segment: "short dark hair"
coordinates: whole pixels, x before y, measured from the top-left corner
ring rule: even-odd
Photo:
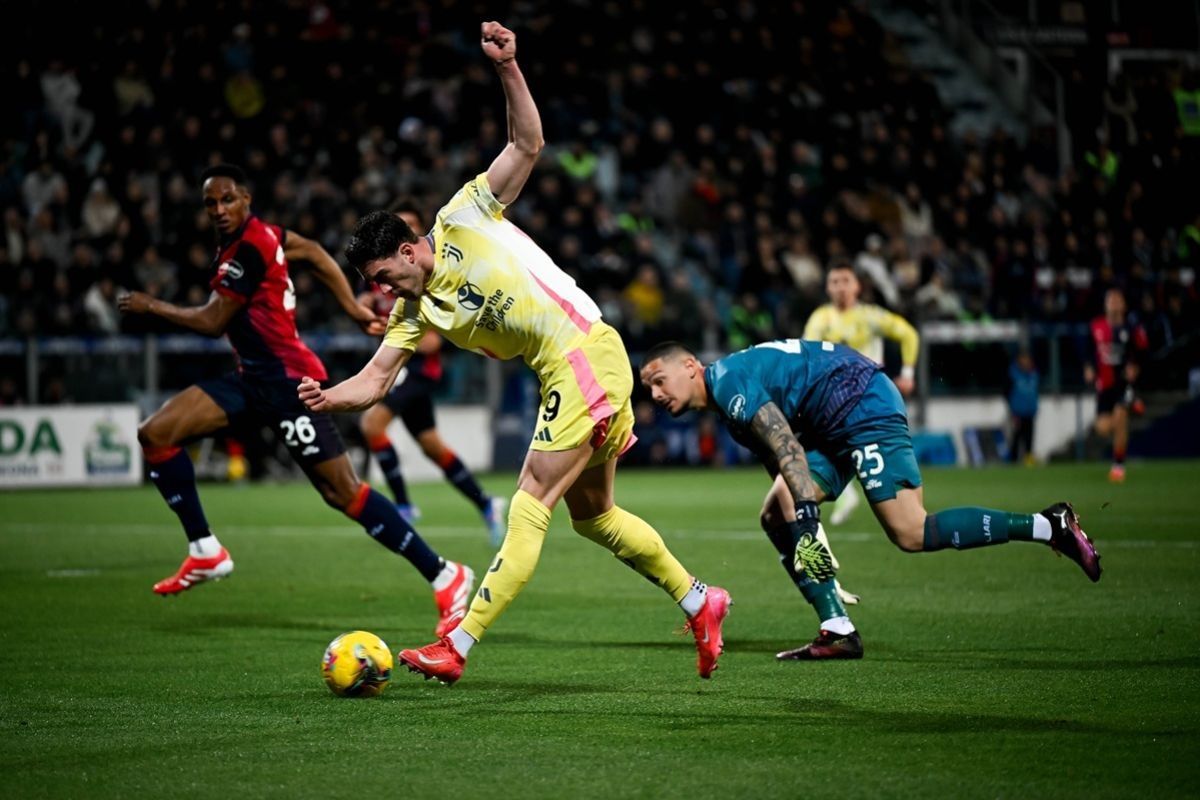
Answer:
[[[370,262],[391,257],[397,252],[403,243],[414,243],[419,239],[407,224],[390,211],[377,210],[370,213],[359,220],[346,247],[346,257],[352,267],[360,272]]]
[[[237,186],[245,188],[248,187],[248,179],[244,170],[240,167],[236,165],[227,163],[220,163],[207,168],[202,172],[200,182],[202,187],[210,178],[222,177],[232,179]]]
[[[849,260],[843,259],[836,259],[828,267],[827,274],[836,270],[847,270],[853,273],[857,276],[857,271],[854,266]]]
[[[644,355],[638,370],[643,369],[647,364],[659,359],[677,356],[689,356],[695,358],[696,354],[688,347],[682,343],[677,341],[666,341],[652,346]]]

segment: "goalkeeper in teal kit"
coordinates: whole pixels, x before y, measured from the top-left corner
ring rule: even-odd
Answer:
[[[819,617],[821,631],[811,644],[776,655],[781,661],[862,657],[863,643],[836,593],[832,555],[819,538],[819,502],[836,499],[851,479],[857,477],[875,514],[891,541],[907,552],[973,548],[1015,541],[1041,542],[1076,562],[1093,582],[1101,577],[1100,557],[1070,504],[1062,501],[1034,515],[962,506],[929,514],[924,507],[920,473],[913,452],[904,405],[900,393],[876,363],[843,345],[791,339],[763,343],[705,365],[686,346],[673,342],[657,345],[646,354],[639,376],[657,404],[677,416],[689,410],[712,409],[720,415],[737,441],[751,449],[774,477],[759,519],[787,572]]]

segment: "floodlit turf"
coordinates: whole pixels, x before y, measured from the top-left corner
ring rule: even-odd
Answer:
[[[1061,498],[1072,498],[1103,552],[1104,579],[1092,586],[1074,564],[1030,543],[959,553],[904,555],[888,543],[865,508],[832,537],[846,586],[865,598],[853,612],[867,646],[863,662],[777,665],[772,654],[812,637],[816,625],[756,525],[764,479],[760,472],[623,472],[617,487],[622,504],[656,524],[686,567],[730,590],[736,603],[726,627],[727,651],[712,681],[698,680],[691,638],[671,635],[683,620],[669,598],[575,533],[559,509],[534,581],[472,655],[464,680],[449,690],[398,670],[382,698],[338,700],[321,683],[317,664],[329,639],[354,627],[375,631],[394,649],[429,643],[434,620],[431,595],[414,571],[323,505],[308,486],[201,487],[210,520],[238,563],[233,577],[168,600],[152,595],[150,585],[177,567],[184,537],[154,490],[0,493],[0,794],[15,797],[571,797],[772,797],[1069,798],[1194,796],[1200,775],[1200,544],[1194,508],[1200,463],[1133,464],[1126,486],[1107,485],[1104,466],[925,472],[929,508],[968,503],[1033,511]],[[485,568],[490,557],[482,524],[450,487],[435,484],[415,488],[426,536],[443,554]],[[509,494],[513,477],[491,476],[488,488]]]

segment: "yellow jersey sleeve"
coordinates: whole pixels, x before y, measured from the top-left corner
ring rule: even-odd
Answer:
[[[485,173],[479,174],[464,185],[438,213],[437,218],[438,225],[446,229],[457,227],[472,227],[488,219],[495,221],[501,220],[506,206],[493,195]]]
[[[898,343],[900,347],[902,364],[906,367],[914,367],[918,359],[919,345],[919,334],[909,322],[899,315],[879,307],[875,307],[877,312],[875,321],[877,329],[881,335]]]
[[[415,352],[422,338],[430,326],[428,321],[420,313],[419,303],[398,299],[395,304],[389,317],[384,339],[384,344],[390,347]]]

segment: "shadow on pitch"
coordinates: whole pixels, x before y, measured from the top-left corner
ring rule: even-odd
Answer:
[[[1134,659],[1102,659],[1077,657],[1064,653],[1049,655],[1044,648],[1027,648],[1031,652],[1042,653],[1040,658],[1013,658],[1011,647],[1000,651],[963,650],[959,651],[889,651],[881,660],[904,663],[949,665],[958,668],[977,670],[982,666],[993,667],[999,670],[1066,671],[1091,671],[1108,672],[1118,670],[1189,669],[1200,669],[1200,656],[1154,657],[1147,656]]]
[[[1108,735],[1129,733],[1127,728],[1088,723],[1076,720],[1050,719],[1039,717],[998,714],[964,714],[960,712],[933,712],[859,707],[827,700],[816,703],[810,700],[792,700],[785,704],[786,710],[795,714],[800,723],[818,725],[827,724],[842,727],[857,727],[887,733],[940,734],[953,733],[1005,732],[1101,734]]]
[[[156,629],[172,633],[181,634],[206,635],[223,630],[242,629],[315,632],[319,632],[331,638],[339,632],[347,628],[345,624],[316,619],[311,620],[279,617],[266,614],[259,614],[244,612],[226,612],[214,613],[210,612],[188,617],[182,625],[177,619],[171,624],[155,625]]]
[[[686,633],[666,634],[660,639],[643,640],[586,638],[548,638],[522,633],[506,633],[502,637],[498,634],[488,642],[493,646],[508,645],[518,645],[526,649],[533,647],[560,649],[566,647],[582,649],[607,648],[618,650],[652,650],[673,651],[683,648],[690,651],[695,647],[691,635]],[[768,653],[773,655],[778,652],[799,647],[811,641],[811,637],[798,634],[792,640],[784,636],[766,639],[725,638],[725,653]]]

